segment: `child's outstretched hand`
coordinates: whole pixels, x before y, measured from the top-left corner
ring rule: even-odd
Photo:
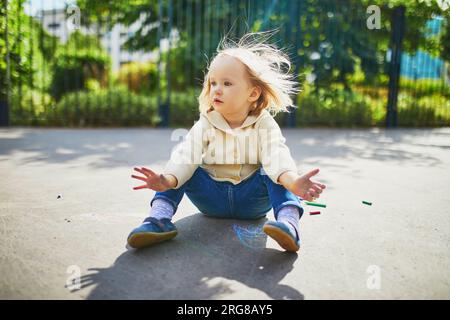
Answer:
[[[134,170],[139,172],[145,176],[145,177],[133,175],[130,177],[140,180],[144,181],[146,184],[132,188],[135,190],[147,188],[160,192],[165,191],[172,188],[173,186],[163,174],[157,174],[151,170],[144,167],[139,168],[134,168]]]
[[[310,180],[310,178],[316,175],[319,171],[319,169],[315,169],[303,175],[298,177],[293,181],[290,191],[299,196],[303,199],[307,201],[313,201],[317,198],[319,198],[322,191],[327,187],[323,184],[315,181]]]

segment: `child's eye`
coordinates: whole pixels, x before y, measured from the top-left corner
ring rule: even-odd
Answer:
[[[216,84],[215,80],[214,82],[213,80],[211,83],[212,86],[215,86]]]
[[[229,83],[228,81],[224,83],[226,87],[227,86],[231,86],[232,85],[230,81]]]

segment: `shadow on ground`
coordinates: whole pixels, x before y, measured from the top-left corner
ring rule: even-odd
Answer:
[[[97,156],[102,158],[89,163],[89,167],[95,168],[132,167],[137,163],[146,163],[165,162],[169,158],[171,150],[180,141],[172,141],[171,136],[176,129],[138,129],[134,128],[100,129],[46,129],[24,128],[19,128],[0,130],[0,155],[10,157],[16,152],[25,152],[18,164],[25,165],[37,162],[52,163],[61,163],[75,161],[85,157]],[[405,161],[419,165],[427,166],[440,164],[439,160],[431,155],[409,150],[410,147],[423,146],[426,140],[425,146],[447,150],[450,146],[447,142],[431,144],[425,139],[429,137],[447,139],[450,135],[450,131],[443,129],[341,129],[282,129],[294,157],[298,163],[303,163],[311,157],[326,157],[355,159],[355,157],[380,161],[393,160],[401,163]],[[142,146],[152,146],[153,153]]]
[[[95,285],[87,299],[217,299],[235,293],[242,285],[262,291],[272,299],[304,299],[303,295],[295,288],[279,283],[292,270],[298,254],[266,248],[267,236],[261,231],[266,219],[250,221],[213,219],[198,213],[175,222],[179,232],[178,236],[172,240],[139,250],[130,249],[121,254],[110,268],[90,268],[89,273],[81,277],[81,290]]]

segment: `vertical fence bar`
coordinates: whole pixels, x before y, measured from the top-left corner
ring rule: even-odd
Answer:
[[[33,37],[34,29],[32,25],[33,23],[33,19],[31,10],[31,6],[32,4],[30,0],[29,2],[29,6],[30,10],[28,22],[29,22],[29,57],[28,56],[29,62],[29,70],[28,84],[30,92],[30,109],[34,114],[34,100],[33,102],[34,94],[33,73]]]
[[[52,3],[52,28],[54,31],[51,38],[52,42],[51,44],[52,52],[51,50],[53,61],[51,61],[53,67],[56,62],[54,59],[56,52],[56,41],[60,38],[56,38],[62,36],[62,34],[58,34],[58,30],[56,22],[56,9],[55,0],[53,0]],[[42,119],[36,119],[35,115],[33,112],[34,118],[33,120],[37,122],[38,123],[44,119],[40,118]],[[47,108],[45,114],[43,115],[47,115],[49,111]],[[51,90],[51,85],[50,87],[50,92]],[[60,86],[60,84],[57,85]],[[53,106],[49,107],[52,108],[52,107]]]
[[[108,109],[110,110],[109,115],[109,124],[114,126],[119,124],[121,120],[121,115],[123,112],[123,108],[121,102],[121,93],[115,90],[113,78],[114,74],[114,61],[112,57],[114,56],[114,52],[118,53],[114,46],[116,45],[116,40],[119,45],[119,48],[122,40],[122,27],[114,28],[117,22],[113,22],[112,17],[113,12],[109,11],[107,22],[108,24],[108,41],[107,48],[109,48],[109,57],[111,58],[108,70]],[[117,57],[120,66],[121,61],[120,48]],[[128,35],[128,28],[127,30],[125,38],[126,39]],[[116,32],[118,33],[116,37]]]
[[[397,105],[399,82],[401,60],[402,48],[402,44],[404,32],[405,16],[405,6],[398,6],[393,10],[392,22],[391,61],[389,71],[389,88],[387,109],[386,124],[387,127],[397,127]]]
[[[176,39],[177,39],[176,47],[175,51],[177,54],[175,59],[182,59],[181,52],[181,45],[180,45],[182,38],[182,22],[181,17],[184,0],[175,0],[177,6],[174,13],[176,14],[176,21],[174,21],[174,29],[176,29],[177,35]],[[179,81],[180,77],[178,73],[173,83],[173,88],[176,94],[174,95],[173,104],[171,100],[171,105],[177,107],[186,103],[182,102],[183,97],[178,94],[180,87]],[[181,70],[175,70],[175,72],[181,72]],[[182,65],[184,66],[187,64],[183,63]],[[174,110],[174,107],[171,108]]]
[[[214,19],[213,1],[208,2],[208,14],[206,18],[207,18],[208,32],[208,39],[207,43],[208,49],[208,58],[212,57],[213,52],[214,32],[214,24],[218,22]]]
[[[156,42],[158,49],[158,60],[157,64],[158,84],[157,96],[158,114],[160,118],[160,122],[157,126],[163,126],[163,117],[161,105],[161,55],[162,55],[160,43],[161,36],[162,20],[162,0],[158,0],[158,26],[157,33]]]
[[[68,114],[75,115],[64,122],[69,123],[69,125],[77,125],[75,121],[76,119],[80,119],[80,100],[78,86],[79,88],[80,78],[80,70],[75,70],[74,73],[74,82],[75,80],[74,85],[73,87],[75,91],[75,113],[71,112]],[[74,36],[74,50],[72,53],[70,48],[69,53],[71,57],[74,52],[78,52],[78,37]],[[73,106],[69,106],[69,108],[73,108]]]
[[[170,115],[171,95],[171,69],[170,56],[172,47],[171,38],[171,34],[173,23],[173,5],[172,0],[168,0],[168,29],[167,33],[168,37],[168,49],[166,63],[166,72],[167,90],[167,94],[165,108],[165,120],[166,126],[169,126]]]
[[[192,45],[190,40],[191,34],[191,25],[192,23],[190,18],[192,15],[192,4],[191,0],[186,0],[186,10],[185,14],[186,26],[186,44],[185,59],[186,63],[185,74],[185,84],[188,88],[192,86],[191,77],[191,60],[192,62],[191,55],[191,49]]]
[[[232,29],[231,36],[236,39],[237,38],[238,30],[238,15],[237,11],[236,2],[238,0],[229,0],[230,16],[230,24]]]
[[[219,23],[220,16],[218,10],[218,4],[217,6],[218,1],[213,1],[211,4],[211,14],[210,18],[212,19],[212,30],[211,45],[210,43],[212,54],[215,54],[218,42],[217,40],[217,36],[219,32]]]
[[[111,124],[114,120],[113,118],[115,114],[115,112],[110,112],[113,111],[112,106],[112,96],[111,98],[112,90],[112,83],[111,79],[112,75],[112,68],[111,64],[109,64],[107,72],[107,87],[108,85],[107,92],[107,104],[106,108],[110,111],[108,113],[104,113],[105,116],[109,118],[106,122],[107,123]],[[107,41],[106,45],[109,50],[111,56],[112,52],[112,33],[111,12],[109,8],[106,24],[107,22],[106,30],[108,35],[106,41]]]
[[[293,53],[292,57],[293,61],[294,73],[296,81],[298,81],[298,76],[300,68],[299,69],[298,48],[298,41],[297,41],[299,25],[300,24],[299,17],[299,0],[290,0],[289,3],[290,20],[290,24],[287,28],[289,31],[289,35],[288,39],[293,45]],[[287,123],[286,123],[288,127],[296,127],[296,121],[297,109],[292,107],[290,112],[287,116]],[[293,97],[293,104],[297,106],[298,94]],[[291,26],[293,27],[291,31]]]
[[[103,17],[99,14],[96,24],[97,45],[98,47],[103,49],[105,44],[106,48],[107,46],[106,40],[107,41],[106,37],[103,36],[105,35],[104,28]],[[92,124],[94,125],[98,125],[101,120],[100,117],[101,113],[100,111],[102,107],[99,100],[101,99],[100,95],[96,95],[96,101],[94,101],[95,107],[94,115],[95,115],[92,120]],[[102,90],[106,86],[107,76],[107,67],[106,65],[102,75],[101,84]],[[103,46],[102,40],[104,41],[104,45]]]
[[[161,44],[163,33],[163,0],[158,0],[158,24],[159,22],[157,33],[157,44],[159,49],[158,74],[158,113],[160,117],[161,121],[159,125],[161,127],[167,127],[168,123],[166,115],[166,107],[162,101],[162,95],[160,83],[161,83],[163,71],[162,68],[163,59],[162,55],[163,55]]]
[[[203,6],[204,10],[203,11],[203,15],[202,20],[203,18],[203,33],[202,31],[203,39],[203,45],[204,49],[203,54],[209,56],[209,32],[210,32],[208,24],[209,24],[209,16],[208,16],[210,4],[210,0],[204,0],[203,2]]]
[[[118,71],[122,81],[125,81],[123,72],[126,72],[126,76],[127,88],[128,88],[126,96],[127,104],[127,115],[124,119],[126,120],[124,122],[126,126],[134,122],[133,120],[135,113],[131,110],[134,110],[131,105],[132,104],[131,95],[132,94],[131,89],[134,87],[131,83],[131,61],[127,61],[123,69],[120,62],[122,54],[122,49],[121,30],[119,30],[118,56],[119,62],[119,69]],[[153,86],[152,85],[151,80],[151,76],[148,74],[149,87]],[[140,82],[141,78],[140,70],[139,68],[137,80]],[[136,89],[139,95],[141,94],[140,86],[137,85]],[[130,0],[127,0],[127,4],[129,5]]]
[[[253,17],[252,11],[251,4],[250,0],[247,0],[244,6],[245,8],[245,16],[247,25],[245,27],[245,33],[250,32],[251,30],[252,23]]]
[[[23,108],[22,99],[23,101],[22,92],[22,74],[23,70],[22,45],[22,41],[23,39],[21,29],[21,11],[22,7],[21,5],[21,1],[17,1],[17,29],[16,40],[15,44],[17,45],[18,52],[18,56],[16,61],[17,65],[17,69],[19,72],[17,87],[17,99],[14,101],[17,101],[17,105],[15,106],[19,112],[17,113],[20,117],[20,120],[28,124],[28,119],[23,119],[24,112]]]
[[[235,7],[236,7],[237,16],[236,21],[237,19],[237,38],[240,39],[245,33],[245,25],[247,21],[247,18],[245,8],[245,0],[237,0]]]
[[[195,36],[194,34],[195,40],[195,51],[193,63],[194,84],[195,88],[197,85],[197,81],[198,81],[197,77],[198,73],[197,74],[199,58],[201,50],[201,39],[200,35],[201,31],[201,24],[200,26],[201,18],[201,0],[197,0],[196,2],[194,19],[195,23]]]
[[[86,99],[85,104],[85,111],[82,113],[85,115],[84,120],[84,125],[86,126],[90,126],[92,122],[92,118],[91,113],[92,115],[91,106],[91,94],[89,93],[90,89],[89,89],[84,92],[86,92],[85,99]],[[87,27],[87,32],[89,35],[90,38],[92,36],[91,32],[89,15],[85,19],[86,29]],[[91,40],[89,42],[89,50],[92,50],[93,46],[93,44]],[[94,73],[89,76],[94,77]],[[85,79],[86,81],[86,76]]]
[[[193,27],[193,21],[192,16],[193,18],[194,5],[192,0],[188,0],[187,10],[187,14],[186,21],[187,19],[186,44],[187,48],[186,53],[187,58],[189,62],[187,66],[187,76],[186,78],[188,82],[189,87],[192,88],[194,87],[193,74],[194,67],[193,66],[194,61],[193,60],[193,43],[192,39]],[[191,93],[194,97],[195,93],[195,90],[191,90]]]
[[[5,36],[6,58],[6,74],[5,81],[6,91],[4,95],[0,100],[0,126],[10,126],[9,114],[10,90],[11,87],[10,82],[10,59],[9,46],[8,31],[9,33],[8,26],[8,0],[2,0],[5,11]]]
[[[39,41],[42,54],[41,53],[42,62],[41,66],[40,64],[41,72],[40,86],[39,88],[40,92],[44,92],[45,90],[45,82],[46,60],[46,50],[44,40],[44,19],[45,15],[44,8],[44,4],[43,0],[41,0],[40,3],[40,24],[39,31],[40,29],[39,37]],[[41,106],[45,106],[44,94],[42,94],[41,97]]]
[[[69,44],[71,34],[71,30],[66,25],[65,27],[67,31],[66,44],[65,42],[64,51],[64,59],[67,59],[68,54],[70,51]],[[66,73],[64,76],[63,81],[63,89],[65,94],[66,94],[71,91],[70,90],[70,77],[68,80],[68,75],[69,77],[71,76]],[[64,104],[63,106],[64,110],[67,110],[68,98],[64,99]],[[60,112],[59,107],[56,112],[56,114],[64,115],[68,114],[65,112]],[[58,123],[60,124],[64,124],[65,123],[61,120],[63,119],[55,119],[57,118],[53,119]],[[66,9],[67,11],[67,6]]]

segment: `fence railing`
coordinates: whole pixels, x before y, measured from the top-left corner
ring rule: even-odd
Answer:
[[[367,1],[331,0],[150,0],[71,1],[1,0],[0,47],[0,124],[5,125],[75,126],[190,126],[198,117],[198,97],[206,66],[224,35],[236,39],[250,31],[278,30],[270,40],[288,53],[293,63],[293,70],[302,86],[302,90],[295,99],[296,106],[291,113],[278,116],[277,121],[286,126],[448,126],[450,122],[450,59],[446,42],[450,37],[448,11],[437,7],[392,7],[382,4],[370,6]]]

